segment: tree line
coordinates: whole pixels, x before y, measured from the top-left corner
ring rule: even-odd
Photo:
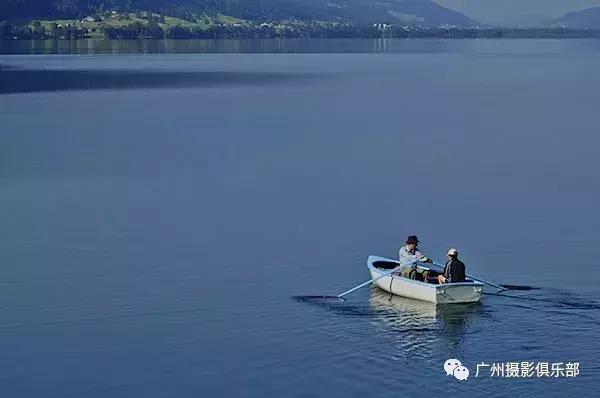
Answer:
[[[189,28],[182,26],[161,27],[158,19],[154,18],[145,23],[137,21],[123,26],[106,26],[99,28],[106,39],[235,39],[256,38],[260,39],[277,38],[559,38],[600,37],[600,31],[555,28],[541,29],[509,29],[499,28],[487,29],[465,28],[422,28],[395,26],[360,26],[349,24],[299,23],[276,23],[213,24],[203,28],[199,26]],[[38,21],[26,26],[16,25],[0,21],[0,39],[77,39],[89,37],[87,29],[73,26],[63,26],[53,23],[47,28]]]
[[[32,23],[32,25],[17,25],[9,23],[5,21],[0,21],[0,39],[76,39],[86,38],[89,33],[87,29],[78,28],[72,25],[66,26],[60,26],[55,23],[50,24],[48,29],[38,21]]]

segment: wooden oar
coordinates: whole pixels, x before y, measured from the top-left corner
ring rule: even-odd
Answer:
[[[342,293],[335,297],[342,299],[347,295],[378,280],[384,277],[392,275],[395,271],[396,273],[400,267],[397,267],[392,270],[388,272],[386,272],[375,278],[373,278]]]
[[[508,290],[508,289],[502,286],[489,282],[479,278],[474,277],[470,275],[465,275],[466,277],[479,282],[483,283],[500,290],[502,291],[504,290]],[[446,266],[441,264],[434,262],[430,264],[432,264],[439,267],[442,269],[446,268],[444,267]]]

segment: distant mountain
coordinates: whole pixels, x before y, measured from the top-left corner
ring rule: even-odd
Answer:
[[[317,10],[322,10],[321,15],[327,19],[340,19],[349,21],[359,24],[365,24],[380,23],[417,25],[435,27],[442,25],[472,26],[477,25],[476,21],[461,13],[442,6],[431,0],[328,0],[302,0],[302,7]],[[277,8],[281,10],[280,0],[271,0]],[[326,10],[317,6],[317,4],[326,5]],[[289,15],[298,14],[288,9]]]
[[[570,12],[558,18],[549,21],[548,23],[554,26],[559,26],[574,29],[600,29],[600,7],[596,7],[578,11]]]
[[[391,14],[397,17],[401,15],[414,17],[421,25],[430,26],[450,25],[463,26],[471,26],[478,25],[478,23],[464,14],[447,8],[429,0],[396,0],[388,3]]]
[[[544,15],[538,14],[522,14],[512,18],[502,25],[512,28],[535,28],[542,27],[546,24],[550,17]]]
[[[464,14],[444,7],[431,0],[0,0],[4,3],[0,9],[0,19],[31,18],[54,18],[81,17],[100,10],[134,11],[141,10],[148,10],[163,14],[177,16],[219,13],[249,20],[267,20],[288,19],[311,20],[336,20],[353,22],[357,24],[387,23],[396,24],[402,23],[436,27],[442,25],[472,26],[478,24]]]

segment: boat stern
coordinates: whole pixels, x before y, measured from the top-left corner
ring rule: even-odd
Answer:
[[[483,285],[479,283],[461,283],[445,284],[436,286],[436,301],[438,304],[461,303],[465,303],[476,302],[480,300],[483,289]]]

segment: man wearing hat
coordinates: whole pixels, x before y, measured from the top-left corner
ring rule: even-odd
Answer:
[[[448,283],[465,282],[465,264],[458,259],[458,252],[455,248],[450,248],[447,253],[448,260],[444,268],[443,274],[437,276],[438,284]]]
[[[422,254],[417,248],[419,241],[417,236],[412,235],[407,238],[406,245],[399,249],[399,261],[402,267],[400,275],[406,278],[427,281],[428,271],[417,268],[417,262],[423,262],[432,263],[432,260]]]

